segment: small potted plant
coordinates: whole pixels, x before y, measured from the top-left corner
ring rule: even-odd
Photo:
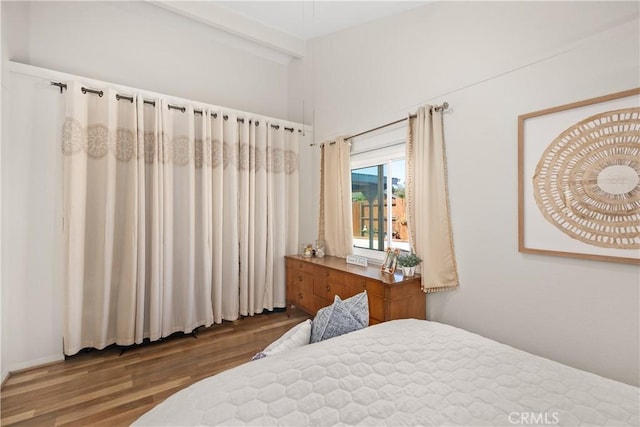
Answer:
[[[397,261],[398,265],[402,268],[403,274],[406,277],[413,277],[415,274],[415,267],[423,261],[416,254],[412,253],[401,253],[398,257]]]

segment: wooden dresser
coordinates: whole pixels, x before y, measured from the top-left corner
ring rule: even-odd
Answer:
[[[331,256],[306,258],[298,255],[286,256],[287,311],[293,305],[312,315],[319,309],[333,303],[334,295],[338,295],[342,300],[367,290],[371,324],[402,318],[411,318],[426,319],[426,294],[420,289],[420,275],[405,279],[400,272],[390,275],[381,273],[379,265],[364,267],[348,264],[344,259]]]

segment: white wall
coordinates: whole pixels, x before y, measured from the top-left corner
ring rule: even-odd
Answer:
[[[258,50],[250,51],[248,46],[203,24],[175,14],[146,2],[79,2],[36,1],[32,2],[1,2],[5,12],[5,22],[14,29],[8,36],[9,59],[15,61],[105,81],[283,119],[287,116],[287,65],[256,54]]]
[[[6,50],[4,46],[5,41],[2,37],[2,45],[0,53],[0,118],[4,111],[1,106],[6,105],[5,99],[6,95],[4,90],[5,72],[7,59],[5,55]],[[1,362],[5,357],[5,352],[7,347],[5,343],[5,337],[1,327],[0,328],[0,384],[4,382],[8,375],[8,367]],[[0,326],[5,322],[5,310],[3,309],[5,300],[4,293],[4,288],[2,278],[2,263],[0,262]],[[3,125],[0,119],[0,146],[1,148],[1,141],[5,139],[5,134],[6,126]],[[2,9],[0,6],[0,34],[3,34],[3,28]],[[2,160],[2,150],[0,149],[0,189],[2,184],[2,178],[1,180],[2,170],[1,166]],[[2,226],[0,220],[0,242],[2,241]],[[2,259],[2,246],[0,243],[0,260]],[[2,208],[2,201],[0,196],[0,213]]]
[[[316,142],[340,134],[351,134],[400,118],[421,104],[447,101],[452,105],[444,118],[448,160],[452,221],[461,285],[457,291],[428,295],[428,319],[456,325],[539,355],[638,386],[640,378],[639,270],[637,266],[518,253],[517,246],[517,115],[640,86],[638,2],[440,2],[315,40],[312,45],[313,56],[291,65],[291,89],[301,85],[299,73],[310,67],[313,89],[305,91],[305,115],[312,116]],[[317,229],[317,210],[301,204],[301,217],[308,219],[305,227],[312,237]],[[302,90],[289,94],[290,105],[301,105]],[[313,198],[317,198],[317,182],[313,185]]]
[[[11,371],[62,359],[62,296],[60,287],[62,234],[62,185],[61,178],[62,156],[59,139],[60,131],[61,97],[46,79],[11,73],[5,123],[11,124],[2,148],[2,235],[3,239],[2,258],[2,281],[5,293],[3,312],[3,368]]]
[[[317,232],[319,205],[319,176],[320,160],[317,147],[309,147],[314,139],[315,130],[312,125],[314,120],[313,115],[314,87],[312,51],[313,47],[308,45],[305,50],[310,60],[302,61],[292,61],[289,68],[288,95],[288,112],[289,120],[311,125],[312,131],[306,133],[306,138],[299,146],[300,193],[299,195],[300,217],[299,240],[300,244],[313,243],[317,240]]]
[[[224,36],[204,25],[143,2],[2,2],[2,56],[3,64],[2,95],[4,106],[2,120],[1,172],[2,196],[2,291],[1,330],[2,334],[1,371],[3,381],[8,372],[62,358],[62,299],[58,280],[60,260],[56,258],[59,234],[60,216],[56,166],[61,164],[55,113],[59,95],[46,79],[6,73],[6,61],[10,60],[128,86],[278,118],[286,119],[288,112],[288,68],[281,58]]]

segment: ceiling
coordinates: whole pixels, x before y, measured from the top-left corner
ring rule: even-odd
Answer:
[[[396,1],[339,1],[317,0],[269,1],[197,1],[151,0],[152,4],[197,21],[236,37],[293,58],[302,58],[305,54],[305,42],[313,38],[322,36],[352,27],[387,16],[398,14],[423,5],[434,0]]]
[[[306,41],[313,38],[325,35],[384,17],[400,13],[425,4],[426,0],[418,1],[337,1],[306,0],[302,1],[217,1],[216,4],[229,9],[265,25]]]

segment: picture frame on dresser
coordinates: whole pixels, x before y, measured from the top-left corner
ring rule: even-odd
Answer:
[[[394,274],[396,270],[397,266],[397,261],[399,253],[398,249],[387,248],[385,257],[383,262],[381,268],[382,273],[389,274]]]

